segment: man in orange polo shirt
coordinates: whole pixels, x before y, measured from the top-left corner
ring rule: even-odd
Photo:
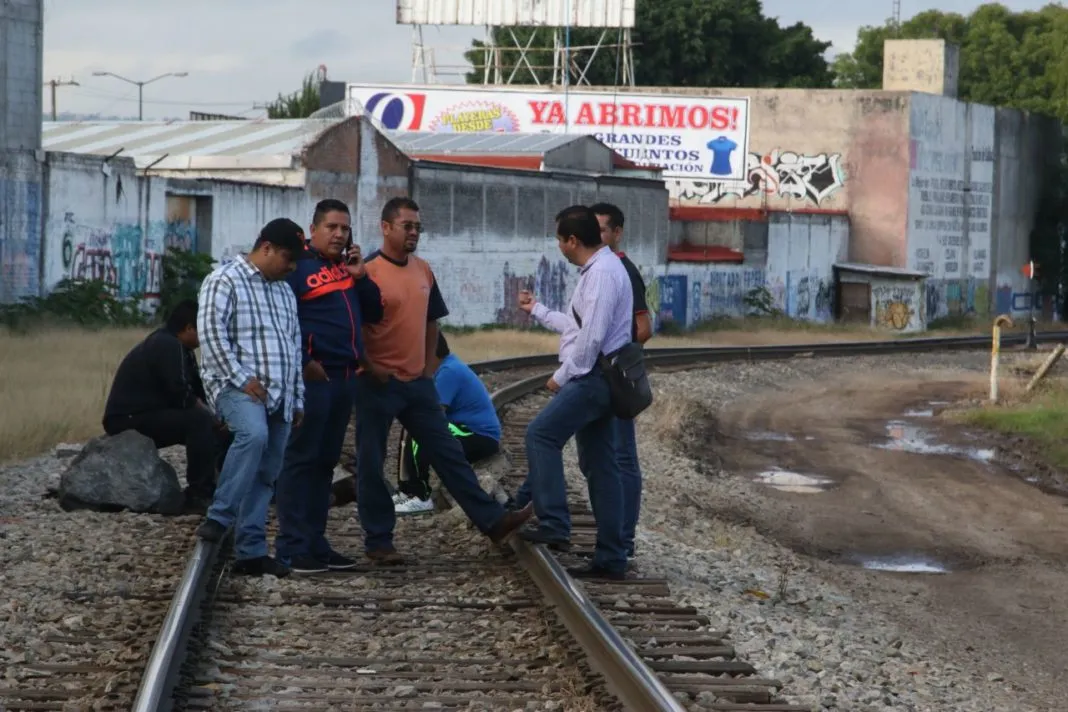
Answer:
[[[414,254],[422,231],[417,203],[407,197],[388,200],[381,213],[382,246],[365,260],[368,274],[380,290],[384,314],[378,323],[364,325],[365,352],[371,365],[357,378],[357,509],[365,534],[366,556],[379,563],[396,564],[404,561],[393,545],[393,533],[396,521],[393,496],[382,474],[389,430],[396,417],[414,439],[448,491],[479,530],[496,543],[503,541],[533,515],[533,505],[510,513],[481,488],[459,442],[450,433],[433,378],[432,366],[438,338],[438,320],[449,314],[429,264]]]

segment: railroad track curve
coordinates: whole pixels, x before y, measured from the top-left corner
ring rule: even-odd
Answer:
[[[402,518],[398,523],[398,543],[415,554],[409,565],[388,569],[366,566],[341,574],[286,579],[276,583],[238,582],[228,576],[229,541],[214,546],[197,540],[181,569],[181,553],[193,536],[190,522],[158,525],[152,532],[135,532],[130,548],[165,529],[155,562],[163,567],[149,588],[112,599],[97,593],[87,619],[98,613],[137,623],[103,632],[82,621],[84,636],[53,636],[53,645],[71,647],[57,663],[39,659],[23,663],[38,672],[32,685],[0,686],[0,710],[353,709],[516,709],[755,710],[790,712],[806,709],[780,701],[780,685],[735,656],[726,631],[712,631],[695,610],[673,603],[666,581],[637,578],[623,582],[572,581],[557,555],[514,538],[502,551],[494,551],[459,517]],[[989,336],[745,347],[702,347],[647,350],[653,369],[693,368],[720,362],[923,352],[989,348]],[[542,389],[556,361],[555,354],[472,363],[491,388],[505,428],[503,448],[511,459],[510,477],[520,478],[525,466],[521,433],[546,396]],[[592,550],[594,525],[584,497],[573,497],[573,553]],[[330,522],[333,542],[358,548],[363,534],[348,512],[334,511]],[[1039,333],[1040,342],[1068,340],[1068,332]],[[1022,345],[1024,336],[1005,334],[1002,346]],[[126,655],[106,654],[121,642]],[[504,484],[514,491],[518,478]]]

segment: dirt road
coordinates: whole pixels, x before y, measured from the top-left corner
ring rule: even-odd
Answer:
[[[710,504],[723,517],[753,524],[758,530],[792,548],[825,561],[823,573],[867,597],[871,603],[964,664],[979,664],[993,681],[1003,678],[1039,708],[1068,709],[1063,694],[1068,688],[1068,594],[1068,499],[1047,494],[1027,483],[1027,473],[1009,469],[992,444],[939,418],[939,411],[948,404],[983,392],[983,375],[948,371],[889,377],[868,372],[837,374],[819,381],[749,395],[722,409],[709,424],[707,455],[721,459],[725,471],[754,481],[754,496],[741,502],[724,498]]]

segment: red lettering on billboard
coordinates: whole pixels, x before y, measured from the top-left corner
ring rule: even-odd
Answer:
[[[630,128],[717,130],[738,130],[740,118],[739,109],[721,105],[710,107],[703,104],[642,104],[630,102],[584,102],[579,104],[572,122],[578,126],[596,126]],[[528,101],[533,116],[532,125],[564,125],[566,120],[563,103],[558,101]]]
[[[565,122],[563,107],[560,102],[538,101],[530,101],[529,104],[534,116],[532,123],[537,124],[564,124]]]

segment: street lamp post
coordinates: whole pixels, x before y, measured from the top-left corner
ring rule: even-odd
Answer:
[[[139,95],[139,121],[143,121],[143,89],[145,85],[152,83],[167,77],[184,77],[188,76],[188,72],[173,72],[165,73],[144,81],[135,81],[111,72],[104,72],[99,71],[93,72],[93,76],[110,76],[138,87]]]

